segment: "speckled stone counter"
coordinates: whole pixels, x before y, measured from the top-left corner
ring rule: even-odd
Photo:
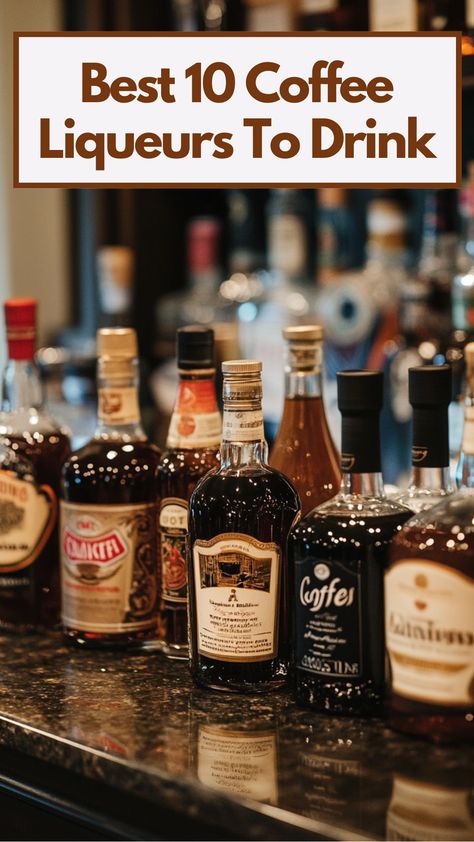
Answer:
[[[393,734],[382,721],[368,722],[328,718],[297,707],[286,692],[249,698],[198,691],[190,683],[186,663],[166,661],[156,652],[133,654],[80,652],[64,646],[60,637],[0,637],[0,748],[48,763],[50,769],[77,776],[92,787],[103,782],[117,794],[117,803],[133,797],[155,816],[158,829],[162,809],[185,820],[210,827],[227,839],[474,839],[474,748],[438,748]],[[132,824],[141,827],[136,811]]]

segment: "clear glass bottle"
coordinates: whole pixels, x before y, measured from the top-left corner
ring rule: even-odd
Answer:
[[[409,400],[413,410],[412,441],[412,475],[408,488],[394,498],[416,513],[438,504],[443,498],[452,493],[454,489],[450,474],[448,410],[452,394],[452,374],[450,365],[410,367],[409,374]]]
[[[287,544],[289,531],[299,512],[299,500],[296,491],[284,476],[266,464],[267,448],[263,432],[261,362],[237,359],[222,364],[224,408],[221,466],[198,483],[190,501],[190,528],[189,594],[191,670],[194,681],[201,686],[236,692],[259,692],[283,685],[287,678],[289,658]]]
[[[176,658],[188,658],[186,542],[189,498],[199,480],[219,464],[219,453],[222,426],[215,393],[214,340],[213,330],[198,326],[190,326],[177,330],[177,360],[180,379],[176,403],[168,433],[167,446],[160,460],[158,479],[160,504],[159,531],[161,573],[160,636],[163,654]]]
[[[391,690],[389,702],[390,722],[395,729],[439,742],[462,742],[474,740],[474,698],[473,691],[474,657],[474,493],[472,486],[460,491],[435,507],[412,518],[393,542],[389,568],[385,578],[386,637],[391,675]]]
[[[70,457],[63,469],[60,536],[62,587],[62,616],[64,631],[70,641],[90,647],[135,645],[157,636],[158,557],[157,546],[157,476],[160,451],[148,442],[141,425],[138,403],[138,375],[137,342],[135,331],[129,328],[104,328],[97,333],[98,357],[99,422],[94,438]]]
[[[466,406],[465,411],[463,441],[456,472],[456,481],[458,488],[474,488],[474,405]]]
[[[383,575],[391,540],[411,514],[409,510],[385,497],[381,473],[379,416],[383,401],[383,374],[371,371],[350,371],[338,373],[338,403],[342,416],[341,490],[337,497],[314,509],[294,529],[290,538],[290,553],[293,581],[295,691],[298,702],[326,713],[356,715],[374,715],[381,712],[384,699],[384,652]]]
[[[326,418],[322,395],[322,378],[323,330],[317,325],[287,327],[282,333],[286,343],[285,376],[285,399],[282,419],[270,456],[270,465],[284,474],[289,478],[299,494],[303,516],[311,509],[335,495],[340,484],[339,456],[333,441]]]
[[[41,544],[41,552],[33,554],[34,566],[22,575],[8,576],[3,582],[3,598],[9,602],[8,623],[32,628],[56,625],[59,620],[59,605],[60,601],[57,517],[57,498],[60,487],[61,468],[71,452],[69,437],[45,411],[42,384],[34,358],[36,347],[36,323],[37,303],[36,299],[9,299],[4,306],[8,349],[8,360],[3,372],[2,385],[2,410],[0,414],[0,435],[17,455],[32,465],[36,481],[41,486],[47,488],[51,503],[45,529],[46,540]]]

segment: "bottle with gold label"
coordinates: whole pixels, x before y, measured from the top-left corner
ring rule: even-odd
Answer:
[[[222,363],[224,408],[221,466],[198,483],[190,501],[190,548],[189,571],[190,650],[192,675],[198,685],[226,691],[247,692],[263,691],[285,684],[288,670],[288,602],[287,541],[290,528],[299,513],[300,504],[296,491],[284,476],[267,465],[267,446],[263,435],[261,362],[238,360]]]
[[[57,502],[62,466],[72,450],[68,436],[45,411],[42,384],[35,364],[37,303],[35,299],[9,299],[4,304],[8,352],[8,360],[3,372],[2,389],[2,410],[0,414],[0,435],[18,458],[18,472],[15,477],[14,460],[2,455],[0,471],[5,482],[0,485],[1,544],[0,549],[0,626],[28,630],[53,626],[58,623],[60,597],[57,522]]]
[[[177,359],[180,379],[177,398],[168,433],[167,448],[161,457],[158,476],[160,501],[159,528],[161,575],[160,634],[163,652],[170,657],[188,658],[186,542],[189,498],[197,483],[207,472],[218,465],[221,436],[221,419],[217,404],[214,380],[214,338],[212,330],[201,326],[188,326],[177,331]]]
[[[439,742],[474,740],[474,490],[468,487],[435,507],[412,518],[393,542],[389,569],[385,577],[385,617],[386,639],[391,671],[390,717],[394,728]]]
[[[156,636],[158,576],[157,551],[157,472],[160,454],[157,448],[148,442],[141,426],[138,405],[137,344],[135,331],[128,328],[98,330],[99,423],[94,438],[69,459],[63,470],[60,534],[62,602],[62,617],[65,634],[72,641],[85,646],[132,645]]]

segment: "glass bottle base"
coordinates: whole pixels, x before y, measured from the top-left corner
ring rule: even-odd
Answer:
[[[177,644],[171,644],[163,640],[159,640],[159,651],[166,657],[173,660],[189,660],[189,649],[187,645]]]
[[[327,714],[341,716],[358,716],[362,717],[381,716],[384,711],[384,689],[371,682],[352,683],[315,681],[297,676],[295,692],[298,704]]]
[[[389,711],[389,725],[395,730],[430,741],[437,744],[474,742],[474,707],[470,709],[460,709],[452,708],[448,711],[397,697],[392,699]]]
[[[218,684],[212,681],[208,682],[193,675],[193,679],[196,686],[207,690],[216,691],[221,693],[238,694],[247,694],[251,695],[260,694],[264,694],[285,687],[287,683],[286,677],[276,680],[257,684],[247,683],[249,684],[235,683]]]
[[[158,649],[158,643],[156,630],[153,626],[153,628],[137,632],[113,634],[109,634],[86,632],[70,628],[63,628],[63,632],[66,642],[78,648],[97,649],[140,649],[153,650]]]

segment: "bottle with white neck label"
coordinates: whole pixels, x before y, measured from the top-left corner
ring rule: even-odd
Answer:
[[[136,332],[130,328],[100,329],[97,336],[99,401],[98,426],[94,438],[69,459],[63,471],[60,532],[62,607],[63,628],[68,639],[83,646],[97,647],[107,645],[129,646],[156,637],[158,576],[157,551],[157,473],[160,454],[157,448],[148,442],[140,422],[138,402],[138,372]]]
[[[207,475],[198,485],[190,500],[190,545],[189,576],[190,649],[192,675],[198,685],[226,691],[257,692],[284,685],[288,670],[288,609],[287,547],[288,533],[300,510],[298,495],[288,480],[267,465],[267,446],[263,434],[261,362],[238,360],[222,363],[224,408],[221,465],[217,471]]]
[[[449,365],[429,365],[409,368],[409,398],[413,411],[412,462],[412,476],[408,489],[395,497],[399,503],[406,506],[416,513],[436,505],[453,492],[454,488],[450,476],[448,410],[452,392],[452,371]]]

